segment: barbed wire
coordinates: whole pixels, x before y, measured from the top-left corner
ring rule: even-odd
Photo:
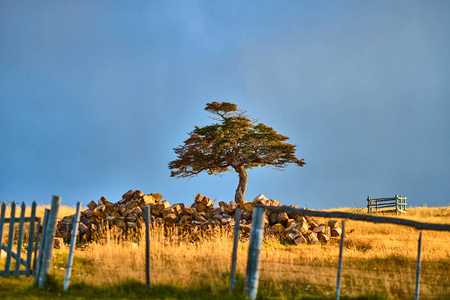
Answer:
[[[377,293],[381,292],[387,294],[392,294],[391,289],[386,287],[385,285],[379,285],[373,286],[372,284],[370,289],[357,287],[353,286],[349,286],[344,283],[341,286],[341,296],[348,294],[351,292],[359,292],[360,295],[370,295],[371,293],[376,291]],[[335,284],[324,284],[308,282],[301,282],[300,284],[296,283],[295,285],[299,285],[298,290],[307,290],[312,289],[315,287],[324,288],[328,289],[332,288],[333,290],[328,292],[330,294],[335,292]],[[449,294],[424,293],[423,291],[419,294],[428,298],[437,298],[448,297]],[[415,294],[414,290],[414,286],[413,286],[401,292],[401,296],[414,296]],[[268,283],[274,283],[273,278],[269,279],[260,278],[259,282]]]
[[[361,293],[370,294],[367,289],[358,288],[354,287],[349,287],[345,285],[341,285],[341,295],[345,295],[345,292],[349,290],[352,291],[363,292]],[[428,298],[440,298],[444,297],[449,298],[450,294],[445,294],[427,293],[422,292],[418,293],[422,296],[426,296]],[[402,291],[401,294],[403,296],[415,296],[414,288],[409,288],[408,291]],[[381,292],[383,292],[387,294],[393,294],[389,292],[390,289],[385,289]],[[375,290],[379,291],[379,286],[375,287],[371,287],[373,288],[370,290]]]
[[[384,274],[389,276],[391,280],[395,280],[397,278],[401,278],[401,282],[414,287],[416,283],[415,278],[416,269],[410,269],[406,276],[405,273],[397,273],[397,271],[379,268],[365,268],[344,266],[342,269],[342,278],[354,278],[355,274],[346,274],[345,272],[349,270],[354,271],[358,271],[358,280],[367,280],[383,282],[387,279],[381,277],[367,276],[364,272],[371,274],[374,272],[377,274]],[[309,274],[308,271],[312,268],[316,269],[317,268],[332,270],[337,273],[337,266],[326,266],[307,264],[300,264],[291,262],[275,261],[269,261],[266,260],[261,263],[267,266],[260,269],[263,272],[280,274]],[[437,274],[435,270],[433,273],[429,272],[423,272],[422,270],[420,284],[425,287],[434,287],[438,285],[445,290],[450,285],[447,283],[448,279],[442,278],[436,279],[431,282],[425,278],[430,278],[435,279]],[[322,274],[315,274],[315,277],[332,278],[330,279],[337,280],[337,274],[330,275],[321,273]],[[445,275],[449,270],[442,270],[438,276]],[[279,265],[283,269],[273,268],[267,269],[268,266],[276,266]],[[287,278],[291,278],[293,276],[287,276]],[[379,285],[383,287],[387,285]]]
[[[264,269],[260,269],[260,272],[275,273],[284,273],[292,275],[293,274],[303,274],[306,276],[325,277],[334,278],[334,280],[337,276],[336,275],[320,274],[310,274],[298,271],[292,271],[288,272],[284,270],[280,270]]]
[[[417,247],[418,242],[418,238],[404,238],[392,237],[387,235],[384,241],[391,242],[398,242],[402,243],[405,247],[409,247],[408,246],[411,242],[413,247]],[[350,242],[361,241],[365,241],[369,240],[371,242],[374,240],[378,239],[378,236],[376,237],[368,235],[348,236],[346,234],[344,241],[344,246],[348,247]],[[438,240],[435,238],[422,235],[422,249],[428,245],[433,244],[444,245],[448,244],[446,241]],[[337,245],[338,247],[338,242]]]
[[[383,284],[379,284],[375,286],[372,284],[370,289],[365,288],[365,289],[347,285],[344,282],[341,286],[342,295],[345,295],[346,291],[351,291],[362,292],[365,294],[370,294],[370,292],[375,290],[378,291],[382,289],[384,293],[389,293],[390,288]],[[300,283],[304,286],[316,286],[328,288],[335,288],[334,284],[329,285],[325,284],[321,284],[308,282],[304,282]],[[414,285],[409,285],[409,287],[403,288],[407,289],[400,294],[405,295],[413,296],[415,295],[414,290]],[[423,292],[419,293],[428,297],[432,296],[433,297],[448,297],[450,294],[438,294],[434,293],[432,294]],[[269,279],[260,279],[261,282],[271,282],[271,283],[275,282],[273,278]],[[421,282],[421,285],[425,286],[429,286],[429,284]],[[445,285],[444,290],[446,289],[447,285]],[[382,278],[377,280],[382,281]],[[322,275],[321,275],[321,277],[327,277]],[[406,283],[403,280],[402,283]],[[332,278],[335,279],[337,278]]]
[[[277,265],[281,265],[301,267],[318,268],[333,269],[337,269],[337,265],[324,265],[308,264],[291,262],[277,261],[261,260],[260,263],[262,264]],[[390,273],[397,272],[391,270],[383,269],[381,264],[380,266],[371,268],[356,266],[349,265],[344,263],[342,270],[349,270],[347,269],[353,270],[362,271],[382,273]],[[431,273],[425,272],[423,271],[424,267],[426,270],[426,265],[429,262],[425,262],[421,261],[422,268],[421,275],[435,275],[435,272]],[[410,266],[415,268],[410,271],[415,273],[416,262],[411,261],[412,262],[408,262]],[[431,262],[437,264],[442,264],[442,262]]]
[[[303,285],[310,286],[316,286],[328,288],[332,287],[332,286],[325,284],[315,283],[305,282],[300,283]],[[268,279],[260,278],[259,281],[261,282],[274,283],[277,282],[272,279]]]
[[[337,274],[334,275],[322,274],[316,274],[312,275],[303,271],[305,270],[299,271],[301,270],[292,270],[272,269],[260,269],[260,272],[276,273],[297,274],[308,274],[308,276],[323,277],[337,279]],[[359,274],[358,277],[358,281],[363,280],[376,280],[383,281],[387,279],[383,278],[363,275]],[[450,284],[446,284],[441,282],[437,283],[430,283],[422,278],[420,281],[421,284],[429,286],[433,286],[439,284],[442,286],[450,286]],[[405,278],[401,279],[402,283],[408,284],[415,285],[415,277],[413,277],[409,280]],[[353,274],[347,274],[343,273],[341,278],[353,278],[356,276]],[[434,276],[437,274],[428,274],[428,276]],[[400,276],[395,276],[389,279],[394,279]],[[337,269],[336,272],[337,273]]]
[[[275,261],[264,260],[260,260],[260,263],[264,264],[273,264],[288,265],[305,266],[309,266],[312,264],[297,263],[293,262]],[[337,266],[322,266],[314,265],[314,267],[317,267],[332,268]]]

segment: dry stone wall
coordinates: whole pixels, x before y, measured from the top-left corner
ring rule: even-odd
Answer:
[[[145,206],[150,204],[151,212],[151,221],[153,226],[163,226],[167,228],[177,228],[177,234],[183,234],[185,238],[195,241],[200,238],[199,234],[206,234],[220,228],[231,230],[234,226],[234,218],[237,207],[242,210],[240,222],[240,228],[244,235],[250,232],[253,208],[255,204],[260,204],[274,206],[282,206],[277,200],[268,199],[262,194],[258,196],[251,202],[245,201],[237,205],[235,201],[227,203],[223,201],[217,202],[198,193],[195,197],[194,203],[190,206],[186,206],[182,203],[170,205],[168,201],[164,200],[161,194],[156,193],[146,194],[138,190],[130,190],[123,195],[121,200],[116,203],[109,202],[105,197],[101,197],[96,204],[93,200],[87,205],[87,209],[81,212],[79,228],[79,241],[93,241],[104,238],[105,232],[114,228],[121,229],[124,234],[138,231],[145,226],[144,219]],[[265,221],[266,234],[276,235],[295,244],[307,243],[311,244],[320,243],[327,243],[332,239],[340,236],[342,231],[336,220],[329,220],[325,222],[321,222],[315,218],[294,214],[266,212]],[[61,237],[66,241],[70,241],[74,214],[63,218],[57,225],[57,237]]]

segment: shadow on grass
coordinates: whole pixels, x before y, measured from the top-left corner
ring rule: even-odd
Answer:
[[[103,299],[245,299],[242,292],[242,287],[237,287],[236,292],[232,294],[229,293],[228,286],[213,288],[209,286],[199,286],[184,288],[176,287],[172,285],[162,284],[152,284],[150,290],[147,290],[146,284],[140,281],[129,279],[120,284],[110,285],[92,285],[85,283],[77,283],[70,285],[68,292],[63,290],[63,284],[60,280],[56,280],[53,276],[49,276],[44,289],[39,289],[34,286],[34,278],[13,277],[5,278],[0,277],[0,299]]]
[[[56,280],[53,276],[49,276],[45,289],[37,289],[33,284],[34,278],[24,278],[20,277],[0,278],[0,299],[220,299],[246,299],[243,294],[244,284],[243,277],[237,278],[236,288],[234,293],[230,294],[228,290],[227,281],[224,281],[224,285],[214,288],[208,285],[183,288],[165,284],[153,284],[148,292],[145,282],[134,280],[127,280],[120,284],[112,285],[92,285],[85,283],[76,283],[71,285],[68,291],[63,291],[63,284],[60,280]],[[326,296],[314,293],[307,295],[297,295],[298,290],[284,291],[274,291],[267,287],[261,286],[257,299],[308,299],[312,300],[319,299],[335,299],[335,296]],[[340,299],[352,300],[361,299],[388,299],[384,296],[374,295],[373,296],[355,297],[348,297],[344,296]]]

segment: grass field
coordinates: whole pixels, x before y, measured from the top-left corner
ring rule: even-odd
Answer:
[[[228,286],[232,247],[232,232],[220,231],[212,237],[193,243],[165,236],[163,229],[154,229],[151,238],[151,289],[147,292],[145,281],[145,243],[117,242],[113,232],[107,243],[94,243],[76,249],[70,289],[66,292],[62,290],[69,249],[55,249],[50,281],[46,290],[39,290],[33,287],[33,278],[0,278],[0,295],[3,299],[16,298],[38,299],[42,298],[93,299],[139,299],[143,298],[158,299],[242,299],[248,246],[248,240],[244,239],[239,245],[237,269],[237,282],[234,295],[228,294]],[[341,299],[414,299],[417,250],[419,231],[403,226],[347,220],[341,287]],[[325,245],[290,245],[274,237],[265,237],[261,254],[259,299],[334,299],[339,251],[339,240],[334,240]],[[450,299],[450,232],[423,231],[420,299]],[[450,224],[450,207],[408,207],[408,213],[401,217],[422,222]],[[63,217],[74,213],[74,208],[61,207],[59,215]],[[365,213],[361,208],[341,208],[336,210],[357,213]],[[5,263],[2,255],[0,267]],[[43,214],[43,206],[37,212]]]

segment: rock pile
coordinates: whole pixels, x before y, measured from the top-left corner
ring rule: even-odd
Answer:
[[[215,201],[200,194],[196,195],[194,203],[190,206],[186,206],[182,203],[170,205],[168,201],[162,199],[162,195],[157,193],[146,194],[138,190],[130,190],[122,196],[121,200],[116,203],[111,203],[104,197],[100,198],[97,203],[92,201],[87,205],[87,209],[81,212],[79,228],[79,240],[84,241],[98,240],[109,230],[113,228],[121,228],[125,234],[131,231],[137,231],[145,226],[144,221],[145,206],[150,204],[151,212],[151,221],[153,225],[160,225],[166,228],[178,228],[177,234],[183,234],[186,239],[197,240],[200,234],[211,232],[218,228],[224,228],[232,230],[234,223],[235,210],[240,207],[241,211],[240,228],[244,235],[250,232],[253,208],[255,204],[260,204],[272,206],[282,206],[277,200],[270,200],[261,194],[251,202],[245,202],[237,204],[234,200],[228,203],[221,201],[216,205]],[[326,243],[333,237],[339,237],[341,233],[341,228],[337,226],[337,221],[333,220],[323,223],[311,217],[284,213],[267,212],[265,218],[266,233],[273,234],[296,244],[307,243],[312,244],[321,242]],[[62,237],[66,242],[70,240],[74,215],[63,218],[57,225],[57,237]]]

